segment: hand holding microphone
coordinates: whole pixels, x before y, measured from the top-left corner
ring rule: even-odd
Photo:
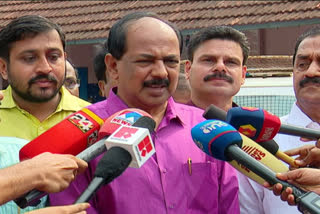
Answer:
[[[77,155],[76,157],[88,162],[95,158],[107,150],[106,148],[105,141],[111,134],[124,124],[138,126],[147,128],[151,133],[155,127],[155,122],[148,113],[138,109],[129,108],[120,111],[110,116],[105,122],[101,128],[99,134],[97,134],[101,140],[95,143]],[[69,147],[68,142],[72,145],[76,146],[72,139],[66,138],[69,140],[63,143],[58,140],[54,141],[54,145],[40,147],[42,148],[38,150],[38,146],[42,141],[42,144],[45,144],[45,137],[38,136],[42,138],[41,139],[30,144],[32,145],[27,144],[28,147],[29,148],[23,151],[23,156],[27,157],[35,155],[35,152],[31,150],[36,150],[36,153],[41,153],[45,151],[49,151],[57,144],[60,151],[62,152],[66,151],[65,147]],[[47,194],[46,192],[42,192],[38,190],[33,190],[25,195],[15,200],[15,202],[19,207],[24,208],[31,205],[37,204],[39,201],[39,199]],[[86,142],[87,137],[82,134],[81,138],[74,139],[83,143],[82,144]],[[50,136],[54,136],[54,132],[50,132]],[[53,150],[56,151],[56,148]],[[153,151],[154,153],[154,146]]]
[[[35,183],[39,184],[35,188],[41,191],[52,193],[59,192],[63,190],[69,186],[69,183],[73,181],[78,173],[84,172],[88,165],[86,162],[73,156],[74,155],[51,154],[46,152],[39,155],[31,159],[30,161],[22,162],[23,164],[27,164],[31,167],[26,167],[25,171],[26,170],[34,170],[38,174],[39,174],[38,178],[41,178]]]
[[[298,166],[303,167],[313,167],[320,168],[320,149],[313,145],[307,145],[286,151],[285,152],[286,154],[290,156],[294,156],[298,155],[300,156],[295,159],[295,162]]]
[[[294,185],[299,186],[303,189],[308,191],[312,191],[318,194],[320,194],[320,183],[319,179],[320,175],[320,170],[318,169],[306,168],[299,168],[301,169],[297,169],[283,173],[278,173],[277,176],[280,180],[288,181],[290,183]],[[276,196],[281,196],[281,200],[286,201],[287,201],[289,205],[296,205],[295,198],[295,197],[292,193],[292,189],[288,186],[284,191],[281,184],[277,184],[273,186],[273,191]],[[264,184],[265,187],[270,187],[270,184],[265,183],[267,184]]]

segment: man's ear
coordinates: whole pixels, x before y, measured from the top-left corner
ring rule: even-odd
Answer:
[[[184,63],[185,68],[184,68],[186,79],[189,80],[191,73],[191,68],[192,64],[190,60],[186,60],[185,65]]]
[[[243,66],[242,69],[242,78],[241,85],[243,85],[245,83],[245,79],[247,71],[247,67],[245,66]]]
[[[119,77],[117,65],[117,61],[109,52],[107,55],[106,53],[105,59],[106,71],[108,74],[107,76],[112,79],[117,81]]]
[[[99,93],[101,93],[100,96],[105,97],[105,84],[106,84],[104,80],[100,80],[98,81]]]
[[[3,79],[8,80],[8,77],[7,64],[6,60],[5,60],[2,58],[0,58],[0,73]]]

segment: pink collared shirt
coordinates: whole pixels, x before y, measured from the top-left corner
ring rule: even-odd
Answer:
[[[203,111],[194,107],[176,103],[170,98],[168,102],[166,113],[157,130],[152,135],[153,141],[155,145],[156,152],[140,169],[130,168],[126,169],[124,173],[108,184],[99,189],[94,197],[90,202],[92,207],[87,210],[88,213],[111,214],[115,213],[120,214],[161,214],[165,213],[180,214],[202,214],[212,213],[216,214],[239,213],[238,188],[238,182],[235,170],[226,162],[220,161],[208,156],[197,147],[193,141],[191,135],[191,128],[205,119],[202,116]],[[50,201],[52,205],[72,204],[85,189],[92,179],[98,162],[102,156],[90,162],[89,167],[83,175],[79,175],[69,188],[60,193],[50,195]],[[107,100],[94,104],[87,107],[101,117],[106,118],[114,113],[129,107],[112,92]],[[192,164],[188,163],[190,157]]]

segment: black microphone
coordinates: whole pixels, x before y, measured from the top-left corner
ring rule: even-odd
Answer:
[[[110,130],[111,129],[107,127],[111,124],[110,123],[107,123],[103,124],[100,130],[101,132],[101,129],[107,129],[109,130],[103,132],[107,135],[101,139],[94,144],[87,148],[76,156],[76,157],[81,159],[87,162],[89,162],[107,150],[105,143],[106,138],[111,134],[111,132],[115,131],[115,127]],[[15,203],[21,208],[25,208],[28,206],[35,206],[39,204],[41,198],[48,194],[48,193],[44,192],[34,189],[22,196],[14,200]],[[136,120],[132,125],[133,126],[143,128],[147,128],[151,134],[154,131],[156,124],[154,120],[148,116],[142,116]]]
[[[241,149],[242,143],[242,138],[235,128],[228,124],[218,120],[208,120],[200,123],[192,128],[191,132],[193,139],[197,146],[207,154],[217,159],[225,161],[230,161],[234,160],[246,167],[268,182],[273,185],[277,183],[282,184],[284,190],[288,187],[292,188],[298,208],[301,212],[308,211],[313,214],[320,213],[320,196],[313,192],[306,192],[287,182],[280,180],[276,177],[276,173],[249,155]]]
[[[99,162],[98,162],[96,170],[94,174],[94,178],[93,179],[87,188],[74,203],[75,204],[79,203],[88,202],[99,188],[103,185],[110,183],[114,179],[120,175],[129,165],[132,159],[130,153],[124,149],[120,147],[113,147],[107,151]]]

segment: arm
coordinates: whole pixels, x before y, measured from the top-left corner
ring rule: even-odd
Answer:
[[[49,207],[37,210],[32,211],[25,214],[55,214],[59,213],[70,214],[84,214],[86,213],[86,209],[89,208],[90,205],[87,203],[81,203],[79,204],[64,206]]]
[[[47,153],[43,153],[31,159],[19,163],[10,167],[0,170],[0,189],[2,190],[0,193],[0,204],[1,204],[18,197],[27,192],[33,189],[37,189],[41,191],[50,192],[58,192],[66,188],[72,180],[74,180],[76,174],[83,171],[87,167],[87,163],[70,155],[63,155]]]

